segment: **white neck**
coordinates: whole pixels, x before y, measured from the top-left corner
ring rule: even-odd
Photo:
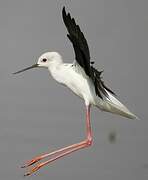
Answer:
[[[52,62],[51,62],[49,66],[48,65],[48,69],[50,73],[52,76],[56,81],[61,82],[60,80],[61,78],[60,79],[62,66],[64,64],[61,58],[59,61],[59,58],[57,62],[56,60]]]

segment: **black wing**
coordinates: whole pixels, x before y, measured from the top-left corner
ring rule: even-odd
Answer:
[[[102,82],[101,75],[102,71],[98,71],[91,65],[95,62],[90,62],[90,54],[88,45],[83,33],[81,32],[80,28],[75,22],[74,18],[71,18],[70,12],[66,14],[65,8],[64,6],[62,12],[63,20],[64,22],[69,34],[67,34],[67,35],[69,39],[72,43],[74,48],[75,54],[75,58],[78,64],[83,68],[85,72],[92,80],[94,84],[95,88],[96,95],[103,99],[103,96],[108,97],[107,91],[115,95],[115,93],[105,86],[103,80]]]
[[[103,80],[102,79],[101,75],[103,71],[99,71],[92,66],[91,67],[91,78],[94,84],[95,88],[96,95],[98,95],[102,100],[103,98],[103,96],[108,97],[108,95],[107,91],[114,95],[116,95],[114,92],[105,85]]]
[[[64,22],[69,34],[67,35],[70,40],[72,43],[74,48],[75,54],[75,58],[78,64],[84,69],[85,73],[89,76],[91,76],[90,63],[90,54],[87,42],[84,36],[79,27],[75,22],[74,18],[71,18],[71,17],[70,13],[66,14],[65,8],[64,6],[62,12],[63,20]]]

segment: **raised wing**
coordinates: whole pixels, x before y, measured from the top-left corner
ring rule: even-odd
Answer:
[[[75,58],[78,64],[84,69],[85,73],[89,76],[91,76],[90,61],[90,54],[88,45],[86,40],[83,34],[80,29],[80,28],[75,22],[74,18],[71,18],[71,17],[70,13],[66,14],[65,8],[64,6],[62,12],[63,20],[64,22],[69,34],[67,34],[68,37],[72,43],[74,48],[75,54]]]
[[[87,76],[88,75],[94,83],[96,95],[103,99],[104,95],[106,97],[108,97],[108,95],[107,91],[115,95],[115,93],[105,86],[104,82],[102,81],[101,76],[102,71],[99,71],[97,70],[92,66],[94,62],[90,62],[90,54],[88,45],[83,33],[81,32],[80,28],[75,22],[74,18],[71,18],[70,12],[66,14],[65,8],[64,6],[62,12],[63,20],[64,22],[69,34],[67,34],[67,35],[69,39],[72,43],[74,48],[75,54],[75,58],[77,62],[84,70]]]

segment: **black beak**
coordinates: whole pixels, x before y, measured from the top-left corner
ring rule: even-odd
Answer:
[[[25,71],[30,69],[35,68],[39,66],[38,64],[35,64],[31,66],[18,71],[13,73],[13,74],[17,74]]]

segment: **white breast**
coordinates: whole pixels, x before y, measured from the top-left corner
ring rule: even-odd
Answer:
[[[75,94],[84,99],[86,103],[89,103],[94,104],[95,100],[94,99],[95,96],[96,98],[94,86],[88,76],[87,77],[85,73],[83,70],[80,66],[76,66],[71,64],[63,64],[59,66],[54,68],[50,68],[51,75],[52,75],[54,79],[60,83],[64,84],[65,85],[72,90]]]

